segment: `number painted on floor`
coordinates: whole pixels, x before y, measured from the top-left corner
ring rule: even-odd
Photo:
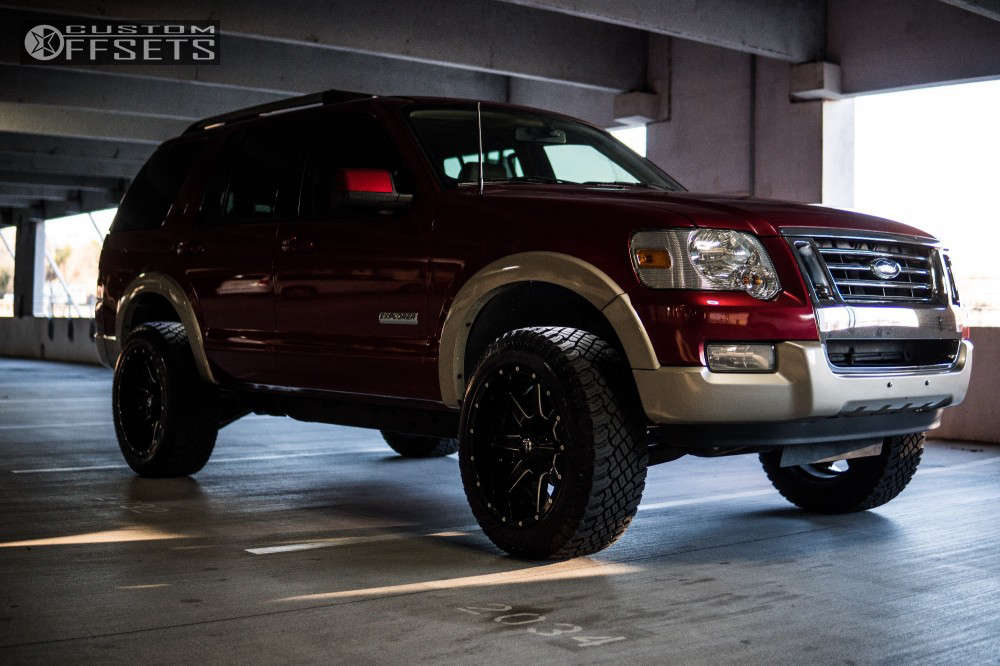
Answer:
[[[472,615],[499,614],[493,617],[493,622],[507,626],[538,625],[524,628],[526,633],[543,638],[553,638],[564,637],[572,640],[573,647],[584,648],[597,647],[621,641],[627,640],[627,636],[585,635],[576,635],[586,630],[582,626],[563,622],[547,623],[547,616],[531,611],[515,611],[515,606],[499,603],[489,603],[473,606],[455,607],[457,611]]]
[[[494,619],[494,622],[506,625],[521,625],[545,621],[545,616],[529,612],[522,612],[508,615],[499,616]],[[511,618],[528,618],[526,619],[522,619],[514,620]]]
[[[582,627],[566,623],[555,623],[552,630],[540,629],[536,627],[532,627],[527,630],[529,632],[540,636],[551,637],[563,634],[570,634],[579,632],[583,630]],[[559,628],[561,627],[566,627],[563,629]]]
[[[504,604],[494,603],[496,604],[486,604],[482,606],[475,606],[457,607],[456,610],[470,614],[476,615],[480,615],[487,612],[506,612],[512,610],[511,606]]]
[[[618,641],[626,640],[626,637],[622,636],[616,636],[612,637],[606,636],[573,636],[573,640],[578,642],[579,647],[595,647]]]

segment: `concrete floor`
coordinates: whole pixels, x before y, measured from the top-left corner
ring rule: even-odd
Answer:
[[[786,504],[771,488],[753,456],[713,460],[687,458],[651,469],[643,508],[619,544],[593,557],[552,565],[518,561],[499,553],[475,526],[462,492],[455,457],[410,462],[393,456],[376,432],[249,416],[222,431],[214,458],[196,478],[156,481],[135,478],[119,458],[109,414],[110,373],[99,368],[0,358],[0,663],[75,661],[174,663],[178,661],[243,662],[475,662],[948,663],[1000,663],[1000,519],[1000,449],[966,443],[933,442],[912,485],[896,501],[871,513],[834,517],[808,515]]]

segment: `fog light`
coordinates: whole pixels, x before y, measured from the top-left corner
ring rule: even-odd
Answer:
[[[705,348],[706,359],[709,369],[714,372],[773,372],[775,368],[775,345],[768,343],[763,344],[708,344]]]

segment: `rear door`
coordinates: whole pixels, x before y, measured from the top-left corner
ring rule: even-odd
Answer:
[[[295,215],[301,170],[301,153],[291,125],[272,120],[235,131],[226,139],[218,162],[207,182],[200,210],[186,239],[176,244],[175,251],[183,257],[187,277],[195,292],[202,317],[206,350],[210,362],[230,380],[266,384],[274,381],[274,366],[271,342],[275,324],[274,279],[275,242],[280,221]]]
[[[276,340],[278,371],[284,385],[392,396],[440,399],[436,363],[430,351],[430,332],[436,324],[428,318],[428,272],[431,219],[430,198],[415,191],[412,168],[406,165],[381,121],[366,113],[326,111],[317,112],[306,130],[310,138],[298,220],[281,222],[276,263]],[[411,207],[386,211],[352,204],[337,193],[335,184],[339,169],[389,169],[399,192],[415,195]]]

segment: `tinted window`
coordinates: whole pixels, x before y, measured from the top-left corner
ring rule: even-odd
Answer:
[[[301,141],[292,126],[263,125],[242,130],[229,137],[224,148],[217,180],[209,189],[203,208],[207,218],[217,222],[251,222],[295,215],[301,171]]]
[[[340,215],[349,210],[336,186],[339,169],[383,169],[391,172],[397,192],[412,193],[413,186],[407,171],[402,167],[400,157],[390,136],[376,119],[368,115],[322,113],[309,126],[310,147],[303,184],[300,213],[303,217],[320,218]]]
[[[161,226],[183,183],[189,170],[204,146],[204,140],[196,140],[165,144],[159,147],[142,168],[132,183],[117,212],[111,232],[154,229]]]

